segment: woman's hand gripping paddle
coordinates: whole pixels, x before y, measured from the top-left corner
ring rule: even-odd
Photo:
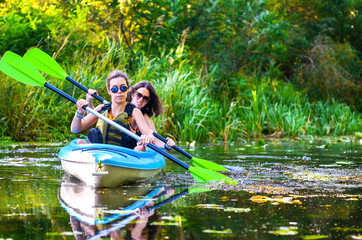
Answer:
[[[12,52],[8,51],[4,55],[0,61],[0,70],[10,77],[14,79],[23,83],[35,86],[44,86],[65,98],[70,101],[76,104],[77,100],[69,95],[65,93],[46,82],[45,78],[41,75],[37,69],[27,61],[20,56]],[[196,181],[200,182],[219,181],[223,181],[229,184],[235,185],[237,182],[230,178],[220,173],[205,169],[196,167],[192,167],[179,160],[171,155],[152,144],[148,144],[147,146],[180,166],[184,168],[193,176]],[[131,137],[138,141],[139,141],[139,136],[133,133],[115,122],[111,120],[89,107],[83,108],[90,113],[96,116],[104,121],[122,131]]]
[[[79,83],[67,76],[67,75],[63,68],[51,57],[48,54],[37,48],[31,48],[24,56],[24,58],[39,70],[47,74],[60,79],[66,79],[75,85],[83,90],[83,91],[88,92],[88,88],[85,87]],[[190,159],[193,164],[197,167],[217,171],[228,171],[228,169],[220,165],[210,161],[194,157],[177,146],[171,147],[185,156]],[[153,135],[165,143],[167,143],[167,140],[155,132],[153,132]],[[104,99],[97,95],[93,95],[96,99],[104,103]]]

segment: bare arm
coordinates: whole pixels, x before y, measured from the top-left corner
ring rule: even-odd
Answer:
[[[155,125],[152,119],[146,114],[144,114],[144,117],[146,122],[148,126],[152,131],[156,132]]]
[[[78,116],[77,115],[77,111],[80,115],[85,114],[86,111],[82,107],[88,105],[88,103],[86,100],[82,99],[81,99],[77,101],[77,104],[78,108],[76,113],[72,121],[71,126],[71,131],[72,133],[76,133],[80,132],[89,127],[96,122],[98,118],[92,114],[88,114],[86,117],[82,118]],[[103,105],[100,105],[95,108],[96,111],[100,110]]]
[[[149,128],[153,131],[157,133],[154,122],[153,122],[152,118],[145,114],[144,116],[147,124]],[[159,147],[165,147],[165,143],[157,138],[155,138],[155,145]],[[169,137],[165,138],[168,140],[167,143],[170,147],[174,146],[175,144],[174,140],[171,138],[167,138]]]
[[[145,136],[141,136],[141,140],[142,144],[153,143],[154,141],[154,137],[152,133],[152,131],[147,124],[145,118],[141,112],[138,108],[134,108],[132,115],[130,119],[131,121],[135,121],[136,124],[140,130],[142,134],[142,135],[146,135]]]

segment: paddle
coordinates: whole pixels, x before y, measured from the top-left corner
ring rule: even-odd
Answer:
[[[137,212],[136,214],[130,216],[112,225],[110,228],[99,231],[98,233],[87,240],[97,239],[109,235],[111,232],[119,230],[119,229],[124,227],[132,221],[136,219],[140,216]],[[210,191],[210,189],[205,189],[207,190],[195,188],[190,188],[192,189],[187,189],[179,193],[174,195],[167,199],[146,210],[150,212],[161,207],[174,201],[186,195],[194,193],[201,192]]]
[[[49,89],[65,98],[70,101],[76,104],[77,100],[53,86],[47,83],[45,79],[36,68],[20,56],[12,52],[7,51],[2,58],[0,62],[0,70],[10,77],[16,80],[26,84],[37,86],[43,86]],[[195,180],[200,182],[219,181],[224,181],[229,184],[235,185],[237,182],[230,178],[220,173],[209,170],[196,167],[192,167],[181,161],[164,151],[154,145],[149,143],[147,146],[180,166],[184,168],[193,176]],[[138,141],[140,140],[140,137],[115,122],[111,120],[89,107],[85,105],[84,109],[88,112],[96,116],[111,125]]]
[[[197,158],[186,152],[177,146],[175,145],[171,147],[174,149],[185,156],[191,160],[193,164],[197,167],[203,168],[216,171],[229,171],[228,169],[220,165],[210,161],[198,158]],[[157,133],[153,131],[153,135],[165,143],[167,143],[167,139],[166,139]]]
[[[83,90],[83,91],[88,92],[88,89],[83,86],[68,76],[68,75],[60,65],[50,56],[48,54],[37,48],[33,48],[29,50],[26,53],[23,57],[34,66],[41,71],[47,74],[56,78],[63,79],[65,79],[72,83]],[[98,95],[94,94],[93,94],[92,96],[98,100],[105,104],[109,103]]]
[[[61,66],[51,57],[48,54],[37,48],[32,48],[23,56],[27,60],[38,69],[43,72],[54,77],[61,79],[66,79],[80,88],[87,93],[89,89],[85,87],[71,78],[69,78]],[[171,147],[191,160],[193,164],[197,167],[203,168],[216,171],[228,171],[228,169],[220,165],[213,162],[198,158],[194,157],[177,146]],[[160,135],[153,131],[153,135],[165,143],[168,141]],[[94,96],[98,101],[104,102],[103,98],[102,98],[95,94]]]

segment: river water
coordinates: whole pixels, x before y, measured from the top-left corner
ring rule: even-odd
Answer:
[[[66,175],[62,169],[57,153],[64,144],[53,145],[31,144],[1,145],[0,150],[0,239],[84,239],[88,238],[101,239],[362,239],[361,195],[362,181],[362,141],[354,138],[328,139],[306,138],[299,140],[267,140],[265,145],[254,141],[232,144],[199,145],[193,148],[185,147],[186,151],[197,157],[216,162],[231,169],[226,175],[234,179],[239,183],[234,187],[222,183],[196,184],[187,172],[170,161],[157,177],[148,181],[133,185],[104,189],[93,189]],[[175,152],[171,153],[186,163],[191,164],[187,159]]]

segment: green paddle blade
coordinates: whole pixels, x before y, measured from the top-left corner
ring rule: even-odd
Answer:
[[[51,76],[61,79],[66,79],[67,75],[66,73],[60,65],[50,56],[48,54],[37,48],[33,48],[28,51],[27,52],[23,57],[34,66],[39,70]]]
[[[193,176],[196,181],[205,183],[211,181],[223,181],[228,184],[232,185],[236,185],[237,183],[236,181],[220,173],[210,170],[202,168],[194,167],[190,167],[188,170],[191,175]]]
[[[20,56],[8,50],[1,59],[0,64],[0,70],[10,77],[14,79],[23,83],[35,86],[43,86],[46,82],[45,78],[42,75],[36,68]]]
[[[215,171],[229,171],[229,170],[222,166],[213,162],[198,158],[194,157],[192,157],[191,161],[196,167],[203,168]]]

